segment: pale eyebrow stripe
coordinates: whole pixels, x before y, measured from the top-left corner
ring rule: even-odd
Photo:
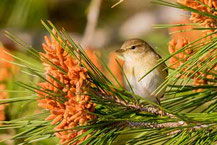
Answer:
[[[126,48],[129,49],[133,46],[138,47],[138,46],[142,46],[144,44],[135,44],[137,45],[133,45],[129,47]]]

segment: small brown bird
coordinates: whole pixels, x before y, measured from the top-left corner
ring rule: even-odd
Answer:
[[[146,76],[141,80],[140,79],[150,70],[156,65],[157,65],[159,61],[161,58],[161,56],[155,52],[153,48],[146,42],[140,39],[132,39],[125,41],[121,48],[118,50],[116,50],[117,53],[122,55],[125,61],[124,67],[124,71],[128,80],[135,94],[157,103],[160,104],[160,98],[163,97],[166,89],[166,87],[161,88],[160,92],[155,90],[165,81],[168,74],[168,71],[164,69],[166,69],[166,64],[162,64]],[[126,88],[130,91],[130,87],[127,84],[125,79]]]

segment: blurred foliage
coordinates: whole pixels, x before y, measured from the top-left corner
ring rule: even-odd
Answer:
[[[41,29],[41,25],[40,20],[46,20],[48,19],[53,21],[57,25],[68,29],[68,31],[79,32],[83,32],[84,28],[86,24],[86,16],[88,9],[89,1],[80,1],[78,2],[74,0],[69,1],[69,0],[60,1],[58,0],[16,0],[0,0],[0,28],[8,27],[28,29]],[[114,14],[118,16],[116,12],[119,9],[111,9],[112,1],[103,1],[102,8],[102,12],[100,15],[100,24],[104,23],[105,24],[114,20]]]
[[[0,19],[2,20],[0,24],[1,27],[6,26],[4,25],[11,27],[25,28],[38,27],[40,26],[40,19],[46,19],[48,14],[47,9],[47,1],[43,0],[9,0],[11,1],[6,0],[2,0],[0,3]]]

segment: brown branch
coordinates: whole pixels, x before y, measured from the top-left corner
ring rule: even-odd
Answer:
[[[152,114],[164,116],[167,116],[171,118],[176,118],[174,115],[169,113],[165,112],[162,110],[156,107],[149,107],[141,105],[132,104],[128,104],[124,102],[119,99],[117,99],[117,102],[120,104],[125,106],[126,107],[136,110],[141,111],[141,112],[144,111]]]
[[[153,129],[173,128],[181,127],[186,128],[189,130],[198,130],[202,128],[212,127],[210,126],[215,125],[214,123],[210,124],[192,123],[181,121],[177,121],[179,120],[172,122],[161,123],[155,122],[148,122],[130,121],[119,121],[115,123],[113,123],[113,126],[124,128],[127,127],[134,128],[141,127]],[[157,115],[162,115],[162,110],[161,110],[158,108],[154,107],[150,107],[134,104],[133,105],[128,102],[121,100],[116,96],[108,95],[101,93],[103,92],[98,92],[99,96],[101,96],[104,101],[109,101],[109,102],[118,104],[128,109],[148,112],[149,113]],[[168,113],[164,113],[163,116],[166,116],[175,119],[180,119],[175,116],[175,115]],[[178,130],[173,130],[173,131],[168,133],[167,135],[172,135],[178,133],[182,131],[181,129],[176,129]],[[210,130],[212,130],[211,128]],[[191,126],[192,125],[194,126]]]
[[[134,103],[136,104],[131,104],[128,102],[124,102],[126,101],[121,100],[116,96],[107,95],[102,93],[103,92],[98,91],[98,93],[102,98],[103,99],[105,100],[103,101],[109,101],[113,103],[116,103],[124,107],[132,110],[136,110],[141,112],[145,111],[144,112],[150,113],[155,115],[166,116],[170,117],[171,118],[176,118],[176,116],[172,114],[165,112],[162,110],[156,107],[150,107],[141,105]]]
[[[187,124],[182,121],[176,122],[160,123],[154,123],[142,122],[138,122],[126,121],[127,126],[132,128],[141,127],[151,128],[156,129],[160,129],[170,127],[170,128],[172,127],[176,127],[187,126]]]
[[[84,35],[82,39],[81,44],[83,48],[87,48],[88,44],[89,46],[91,42],[94,34],[95,33],[95,29],[97,25],[100,9],[101,3],[102,0],[92,0],[89,7],[87,18],[87,24],[85,30]]]
[[[188,124],[183,122],[183,121],[174,122],[162,123],[156,123],[140,122],[126,121],[126,122],[122,124],[126,127],[134,128],[141,127],[142,127],[154,129],[172,128],[181,127],[187,127],[188,125]],[[196,126],[190,127],[186,129],[193,130],[198,130],[204,128],[210,127],[211,126],[215,124],[202,125],[204,124],[197,124]],[[179,129],[174,131],[173,131],[169,133],[168,134],[168,135],[172,135],[180,132],[183,131]]]

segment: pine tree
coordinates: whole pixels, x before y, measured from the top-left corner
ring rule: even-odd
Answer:
[[[20,98],[13,98],[4,100],[0,100],[1,104],[32,100],[37,101],[39,106],[45,109],[40,113],[10,121],[4,121],[0,129],[25,128],[25,130],[11,137],[12,140],[22,140],[23,144],[31,143],[50,138],[55,137],[59,138],[61,144],[114,144],[121,140],[128,144],[217,144],[217,55],[217,39],[216,34],[217,18],[216,11],[217,5],[215,1],[181,0],[177,3],[174,3],[161,0],[155,0],[154,2],[160,4],[189,11],[191,12],[191,22],[199,24],[199,27],[191,27],[191,29],[185,31],[195,30],[203,32],[204,35],[193,41],[189,41],[180,37],[177,42],[172,40],[169,45],[170,55],[159,62],[159,64],[149,71],[144,77],[161,64],[169,60],[173,64],[168,65],[169,75],[167,79],[157,91],[167,84],[168,88],[165,97],[160,105],[145,99],[125,89],[120,85],[116,86],[92,63],[81,46],[72,40],[65,30],[59,31],[50,21],[42,23],[51,35],[51,38],[46,36],[43,46],[45,53],[40,53],[30,46],[15,36],[8,32],[5,34],[10,38],[25,48],[34,58],[43,63],[44,70],[40,70],[26,60],[12,55],[16,59],[20,61],[17,64],[26,69],[33,75],[41,79],[41,83],[37,84],[33,84],[26,82],[15,82],[20,86],[33,92],[33,95]],[[157,25],[158,28],[178,27],[192,25],[192,23],[184,24]],[[114,76],[106,65],[102,64]],[[181,47],[177,47],[179,42]],[[127,79],[123,71],[124,78]],[[114,78],[119,84],[118,80]]]

